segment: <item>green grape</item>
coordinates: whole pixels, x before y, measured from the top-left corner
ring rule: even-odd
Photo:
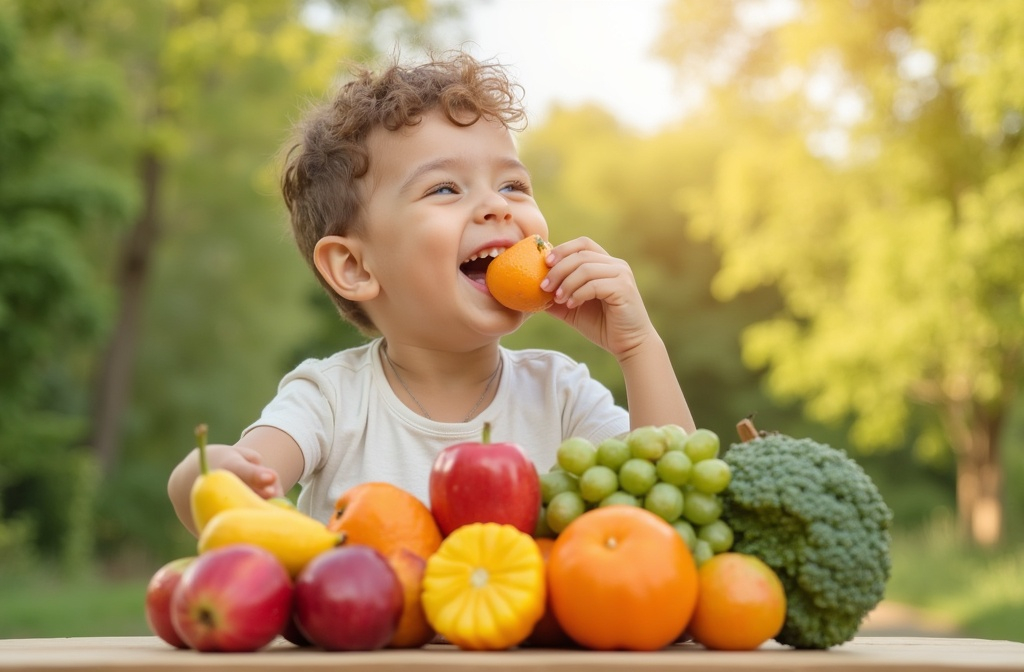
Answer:
[[[670,523],[678,519],[682,514],[684,507],[684,497],[682,492],[675,486],[668,483],[658,482],[651,487],[644,500],[644,508]]]
[[[686,493],[683,514],[690,522],[696,525],[706,525],[718,519],[722,512],[722,504],[716,495],[708,494],[697,491],[690,491]]]
[[[698,429],[688,436],[684,445],[684,451],[692,462],[696,463],[703,460],[717,457],[720,445],[718,436],[712,431],[705,429]]]
[[[698,539],[695,544],[694,548],[692,552],[695,562],[698,567],[715,555],[709,544],[704,540]]]
[[[734,535],[730,526],[724,520],[719,519],[700,527],[697,533],[697,537],[707,542],[714,553],[721,553],[729,550],[732,546],[734,539]]]
[[[619,481],[621,489],[633,495],[640,496],[648,492],[657,481],[656,468],[654,464],[644,459],[632,458],[626,461],[619,471]]]
[[[597,503],[618,490],[619,485],[617,473],[606,466],[596,465],[586,470],[579,478],[579,491],[584,500],[589,503]]]
[[[656,467],[656,472],[659,479],[664,482],[677,486],[685,485],[690,479],[692,464],[690,460],[684,452],[676,450],[666,452],[657,462]]]
[[[556,534],[560,533],[574,520],[585,512],[585,503],[578,492],[566,491],[555,496],[547,507],[547,524]]]
[[[596,464],[596,449],[590,441],[581,437],[572,437],[562,442],[557,451],[556,456],[558,464],[566,471],[577,476]]]
[[[731,480],[731,470],[728,464],[724,460],[717,458],[711,458],[694,463],[690,477],[690,484],[698,491],[709,494],[716,494],[725,490]]]
[[[539,476],[540,487],[543,505],[549,504],[555,495],[567,491],[579,491],[578,478],[565,471],[561,470],[546,473]]]
[[[610,438],[601,442],[597,447],[597,463],[616,471],[631,457],[630,450],[628,444],[621,439],[615,438]]]
[[[697,540],[697,535],[691,523],[682,518],[680,518],[672,522],[672,526],[683,539],[686,543],[691,552],[694,550]]]
[[[643,459],[653,462],[657,461],[664,453],[666,449],[665,437],[659,427],[652,426],[644,426],[633,430],[626,436],[626,442],[633,458]]]
[[[687,435],[686,430],[678,425],[672,424],[661,426],[661,430],[665,438],[666,448],[667,451],[683,451]]]
[[[619,490],[602,499],[598,506],[602,507],[614,505],[625,505],[637,507],[641,505],[638,498],[626,492]]]
[[[555,538],[557,535],[551,528],[547,521],[547,514],[546,507],[541,506],[540,511],[533,535],[534,538]]]

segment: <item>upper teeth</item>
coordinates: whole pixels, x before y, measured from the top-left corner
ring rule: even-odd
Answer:
[[[493,248],[485,249],[473,254],[462,263],[467,263],[482,258],[490,257],[492,258],[496,257],[507,249],[503,247],[495,247]]]

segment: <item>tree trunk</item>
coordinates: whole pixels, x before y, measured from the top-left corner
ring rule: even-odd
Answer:
[[[972,415],[973,423],[960,427],[961,431],[953,433],[957,458],[957,503],[959,528],[964,536],[980,546],[993,546],[1001,540],[1003,524],[1003,475],[998,448],[1002,418],[1000,413],[992,414],[975,405]]]
[[[118,261],[117,286],[120,299],[116,323],[96,377],[91,442],[102,474],[106,475],[116,466],[119,455],[120,429],[131,387],[140,320],[144,305],[145,287],[149,274],[153,252],[160,230],[158,199],[163,166],[156,155],[148,151],[139,160],[139,173],[144,201],[140,215],[122,245]]]

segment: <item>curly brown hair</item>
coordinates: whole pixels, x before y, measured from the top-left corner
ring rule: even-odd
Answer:
[[[349,235],[359,232],[362,205],[358,181],[367,174],[371,161],[365,141],[372,130],[379,127],[392,131],[419,124],[425,113],[440,109],[452,124],[468,126],[483,118],[494,120],[513,130],[525,126],[526,117],[519,85],[511,81],[500,64],[479,61],[465,52],[457,52],[417,65],[405,66],[395,62],[378,73],[361,67],[330,101],[313,108],[297,128],[297,138],[287,152],[281,186],[296,244],[343,317],[365,334],[375,334],[377,329],[360,305],[337,294],[318,272],[313,261],[314,248],[321,238],[331,235]]]

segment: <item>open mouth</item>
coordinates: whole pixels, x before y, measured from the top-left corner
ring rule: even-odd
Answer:
[[[503,247],[494,247],[480,250],[472,255],[460,264],[460,271],[468,277],[472,281],[480,283],[484,283],[487,269],[492,260],[507,249]]]

